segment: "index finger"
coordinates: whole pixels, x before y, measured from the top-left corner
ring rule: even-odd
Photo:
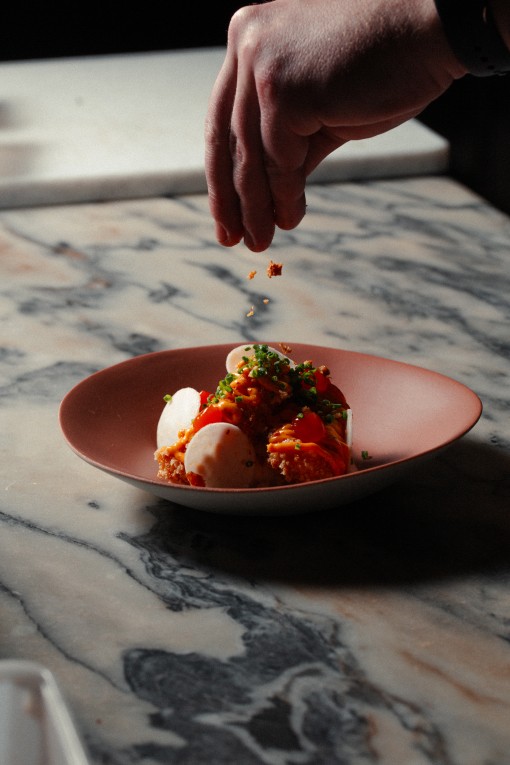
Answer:
[[[230,147],[230,131],[231,117],[237,82],[237,61],[228,51],[212,90],[206,115],[205,126],[205,171],[208,190],[209,205],[212,216],[216,223],[216,235],[219,242],[226,246],[233,246],[241,240],[243,235],[243,228],[239,198],[233,182],[233,164]]]

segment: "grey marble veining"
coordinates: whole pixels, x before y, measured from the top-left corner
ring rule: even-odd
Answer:
[[[507,765],[510,761],[510,334],[510,220],[446,177],[310,186],[307,217],[295,232],[279,232],[268,254],[217,247],[204,195],[3,211],[0,215],[0,438],[3,487],[0,509],[0,658],[32,658],[51,668],[66,695],[93,765],[200,765]],[[410,362],[448,375],[470,386],[481,397],[485,411],[472,432],[402,481],[339,510],[286,518],[217,516],[181,508],[131,488],[79,460],[62,440],[57,417],[59,400],[77,382],[98,369],[142,353],[205,343],[256,340],[262,337],[330,345]],[[270,258],[283,264],[283,276],[268,280],[265,270]]]

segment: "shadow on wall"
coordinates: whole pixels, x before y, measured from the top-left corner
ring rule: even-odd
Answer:
[[[451,147],[451,176],[473,190],[506,213],[510,213],[510,76],[479,78],[467,76],[452,85],[450,89],[426,109],[419,120],[449,140]]]

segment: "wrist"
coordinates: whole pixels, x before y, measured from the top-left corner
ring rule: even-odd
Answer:
[[[510,50],[508,46],[510,13],[507,2],[498,0],[434,0],[437,12],[442,24],[444,32],[454,53],[469,73],[479,77],[504,74],[510,71]]]

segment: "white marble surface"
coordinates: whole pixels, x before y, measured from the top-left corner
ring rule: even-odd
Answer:
[[[0,511],[0,658],[36,660],[50,669],[65,694],[93,765],[198,765],[508,765],[510,748],[510,347],[510,220],[444,177],[310,186],[308,215],[297,231],[277,234],[273,250],[263,255],[217,247],[204,195],[4,211],[0,213],[0,437],[2,484]],[[185,510],[137,491],[81,461],[65,444],[56,421],[60,400],[70,387],[95,370],[144,352],[205,343],[251,340],[262,336],[337,346],[407,361],[450,375],[473,388],[484,402],[484,415],[470,435],[418,469],[412,477],[341,509],[292,518],[235,518]],[[263,273],[269,256],[285,264],[282,277],[269,280]]]
[[[212,48],[162,52],[0,63],[0,207],[7,208],[42,204],[89,201],[205,191],[203,126],[209,95],[224,56],[224,48]],[[448,167],[448,144],[444,139],[417,121],[411,121],[390,132],[372,139],[349,143],[330,156],[315,173],[314,181],[325,181],[437,173]]]

